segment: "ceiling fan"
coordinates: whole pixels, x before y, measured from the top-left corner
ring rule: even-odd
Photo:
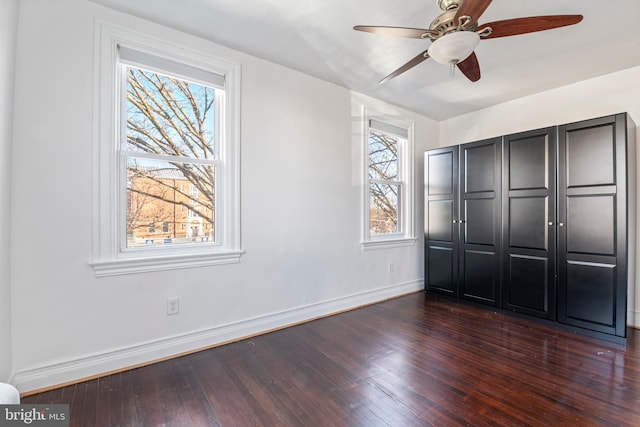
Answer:
[[[419,39],[430,39],[432,43],[429,48],[384,78],[379,83],[383,83],[405,72],[431,57],[439,63],[457,66],[466,77],[474,83],[481,78],[479,63],[474,51],[480,40],[511,36],[541,31],[576,24],[583,20],[583,15],[562,15],[540,16],[519,18],[497,21],[479,25],[478,20],[493,0],[438,0],[438,5],[444,12],[434,19],[428,29],[381,26],[355,26],[354,30],[389,36]]]

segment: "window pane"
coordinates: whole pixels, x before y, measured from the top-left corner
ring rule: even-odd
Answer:
[[[397,184],[392,184],[370,183],[369,202],[370,234],[382,234],[395,233],[400,231],[398,222],[399,214],[399,200],[401,200],[401,186]]]
[[[398,177],[398,137],[387,135],[374,129],[370,129],[368,141],[369,155],[369,179],[386,180],[396,180]]]
[[[212,160],[214,153],[214,102],[215,90],[210,87],[127,66],[127,83],[126,122],[127,130],[123,148],[128,151],[170,155]]]
[[[133,157],[127,157],[127,187],[126,198],[127,202],[126,221],[127,247],[150,245],[169,245],[211,242],[215,241],[214,226],[214,166],[208,165],[152,160]]]

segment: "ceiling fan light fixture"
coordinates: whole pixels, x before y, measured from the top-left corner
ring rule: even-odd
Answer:
[[[433,42],[428,49],[429,56],[439,63],[447,65],[454,65],[466,59],[472,53],[479,43],[480,38],[475,32],[469,31],[457,31],[441,37]]]

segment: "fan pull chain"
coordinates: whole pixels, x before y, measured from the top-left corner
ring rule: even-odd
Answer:
[[[456,64],[452,63],[450,65],[450,76],[452,80],[455,78],[455,72]]]

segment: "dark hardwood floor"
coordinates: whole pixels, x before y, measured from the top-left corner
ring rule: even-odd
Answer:
[[[640,426],[640,331],[632,329],[626,346],[579,335],[547,325],[424,293],[418,293],[194,354],[23,398],[23,403],[70,403],[71,426],[426,426],[476,425],[481,426]]]

